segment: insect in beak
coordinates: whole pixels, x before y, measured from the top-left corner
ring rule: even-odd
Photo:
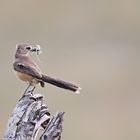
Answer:
[[[37,56],[38,55],[41,53],[41,49],[40,45],[36,45],[36,47],[31,49],[30,51],[32,52],[36,52]]]

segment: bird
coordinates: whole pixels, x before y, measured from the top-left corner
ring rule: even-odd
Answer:
[[[31,45],[27,44],[17,44],[16,47],[15,60],[13,64],[13,68],[17,75],[20,80],[30,83],[29,84],[27,88],[24,93],[27,91],[30,86],[34,86],[32,92],[38,84],[42,87],[44,87],[46,82],[57,87],[68,90],[73,91],[75,93],[79,94],[81,89],[78,85],[61,79],[53,77],[43,73],[40,68],[34,60],[29,57],[29,53],[31,52],[35,52],[39,51],[37,49],[32,47]]]

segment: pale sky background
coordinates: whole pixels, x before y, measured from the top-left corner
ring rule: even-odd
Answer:
[[[62,140],[70,140],[74,139],[79,140],[139,140],[140,138],[140,1],[134,0],[105,0],[33,0],[14,0],[10,1],[6,0],[0,0],[0,66],[1,87],[0,102],[0,139],[2,139],[8,118],[27,85],[19,80],[16,77],[12,69],[12,64],[14,60],[15,45],[19,43],[27,43],[33,45],[40,44],[43,52],[40,56],[41,62],[38,62],[43,71],[51,75],[71,81],[75,82],[81,85],[82,89],[81,94],[78,96],[67,91],[48,85],[43,89],[39,87],[37,88],[36,93],[44,94],[45,98],[44,102],[46,103],[53,115],[57,111],[65,111],[64,130],[62,134]]]

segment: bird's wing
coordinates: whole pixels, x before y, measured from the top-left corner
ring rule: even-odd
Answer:
[[[42,73],[41,72],[38,68],[38,67],[35,66],[37,65],[33,65],[32,62],[31,60],[31,62],[27,61],[28,62],[24,61],[15,61],[13,65],[14,69],[15,70],[22,73],[28,74],[36,78],[40,79],[42,77]]]

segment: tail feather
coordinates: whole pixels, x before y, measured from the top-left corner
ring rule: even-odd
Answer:
[[[42,75],[42,79],[43,81],[56,86],[64,89],[70,90],[78,94],[79,93],[81,93],[79,91],[81,88],[75,84],[69,82],[59,79],[45,75]]]

